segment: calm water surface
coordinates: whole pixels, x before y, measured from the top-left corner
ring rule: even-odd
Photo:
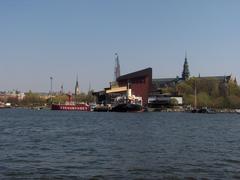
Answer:
[[[41,111],[14,109],[5,110],[0,110],[0,179],[240,179],[240,115],[234,114],[215,114],[211,115],[201,114],[175,113],[98,113],[76,112],[60,112],[43,110]]]

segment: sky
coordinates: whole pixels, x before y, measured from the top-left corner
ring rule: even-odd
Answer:
[[[20,0],[0,0],[0,91],[17,89],[24,92],[31,90],[37,92],[50,92],[50,77],[53,77],[53,91],[59,91],[62,83],[65,91],[73,91],[77,74],[79,79],[80,89],[86,93],[90,85],[96,91],[107,87],[114,78],[114,54],[118,52],[122,75],[149,67],[153,67],[153,78],[160,78],[181,76],[186,50],[191,74],[195,76],[227,75],[232,74],[240,80],[239,68],[240,64],[240,0],[234,0],[104,0]]]

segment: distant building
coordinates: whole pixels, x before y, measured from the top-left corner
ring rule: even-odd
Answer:
[[[152,89],[152,68],[149,68],[145,69],[131,73],[121,76],[117,79],[118,84],[120,87],[123,86],[127,86],[129,82],[130,88],[131,90],[132,88],[132,94],[142,97],[143,101],[143,105],[147,105],[148,97]]]
[[[182,75],[181,77],[177,76],[174,78],[156,78],[152,79],[152,68],[148,68],[127,74],[120,76],[120,67],[117,54],[116,53],[115,65],[116,65],[114,70],[115,76],[115,80],[110,83],[110,87],[108,87],[101,91],[97,92],[93,92],[93,94],[96,98],[98,104],[110,104],[117,96],[121,96],[122,94],[126,94],[127,89],[131,89],[132,92],[135,96],[142,97],[143,101],[143,105],[146,106],[150,103],[156,107],[168,106],[174,104],[179,106],[183,105],[183,97],[178,95],[177,91],[173,94],[163,94],[163,89],[168,87],[175,88],[177,84],[187,80],[190,78],[190,73],[189,66],[186,54],[185,56],[183,68]],[[237,83],[236,78],[234,80],[231,75],[229,76],[212,76],[202,77],[199,75],[199,79],[213,79],[219,81],[220,87],[226,89],[227,93],[228,82],[233,82]]]
[[[174,78],[154,78],[153,81],[153,89],[157,90],[158,89],[170,87],[174,87],[179,83],[183,81],[185,81],[189,79],[190,77],[190,73],[189,66],[187,58],[187,55],[185,55],[184,65],[183,66],[182,77],[177,76]],[[232,75],[224,76],[209,76],[201,77],[199,74],[198,78],[203,79],[213,79],[219,81],[219,83],[228,83],[231,81],[236,83],[237,85],[237,80],[232,77]]]
[[[104,91],[97,92],[93,93],[97,98],[97,103],[101,104],[102,103],[106,104],[110,104],[114,98],[122,94],[126,94],[128,88],[131,89],[133,95],[137,96],[142,97],[143,101],[143,105],[147,106],[149,93],[151,92],[152,86],[152,68],[148,68],[142,70],[131,73],[125,75],[119,76],[115,82],[110,83],[110,87],[109,88],[105,88]]]
[[[153,87],[155,90],[168,87],[175,87],[176,85],[177,84],[181,82],[189,79],[190,77],[189,65],[188,64],[187,55],[185,54],[184,64],[183,66],[182,77],[177,76],[174,78],[159,78],[153,79]]]
[[[175,78],[160,78],[156,79],[156,78],[152,80],[152,85],[154,90],[157,90],[162,88],[171,87],[175,87],[176,85],[177,84],[182,81],[183,81],[183,79],[178,77],[178,76]]]
[[[0,92],[0,101],[5,101],[3,102],[7,101],[8,98],[11,98],[16,99],[20,101],[24,99],[25,95],[25,93],[23,93],[17,90],[13,90],[13,91],[4,92]]]

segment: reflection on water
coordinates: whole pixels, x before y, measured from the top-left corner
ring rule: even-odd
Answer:
[[[200,114],[174,113],[100,113],[78,112],[68,112],[21,110],[7,109],[9,110],[0,110],[0,179],[29,178],[52,179],[77,179],[81,178],[106,179],[199,179],[235,179],[240,178],[240,116],[236,114],[216,114],[212,115]]]

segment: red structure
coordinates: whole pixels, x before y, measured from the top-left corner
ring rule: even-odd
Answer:
[[[69,105],[60,104],[52,104],[51,109],[52,110],[68,111],[90,111],[90,106],[86,104]]]
[[[128,88],[132,89],[132,94],[139,96],[143,98],[143,105],[146,106],[148,102],[148,96],[152,89],[152,68],[148,68],[135,72],[131,73],[121,76],[118,78],[117,79],[118,84],[121,88],[121,86],[126,86],[129,84],[130,87]]]
[[[78,104],[72,101],[72,96],[71,94],[67,94],[68,98],[68,101],[64,104],[52,104],[51,106],[51,110],[69,111],[90,111],[90,106],[88,104],[82,103]]]

